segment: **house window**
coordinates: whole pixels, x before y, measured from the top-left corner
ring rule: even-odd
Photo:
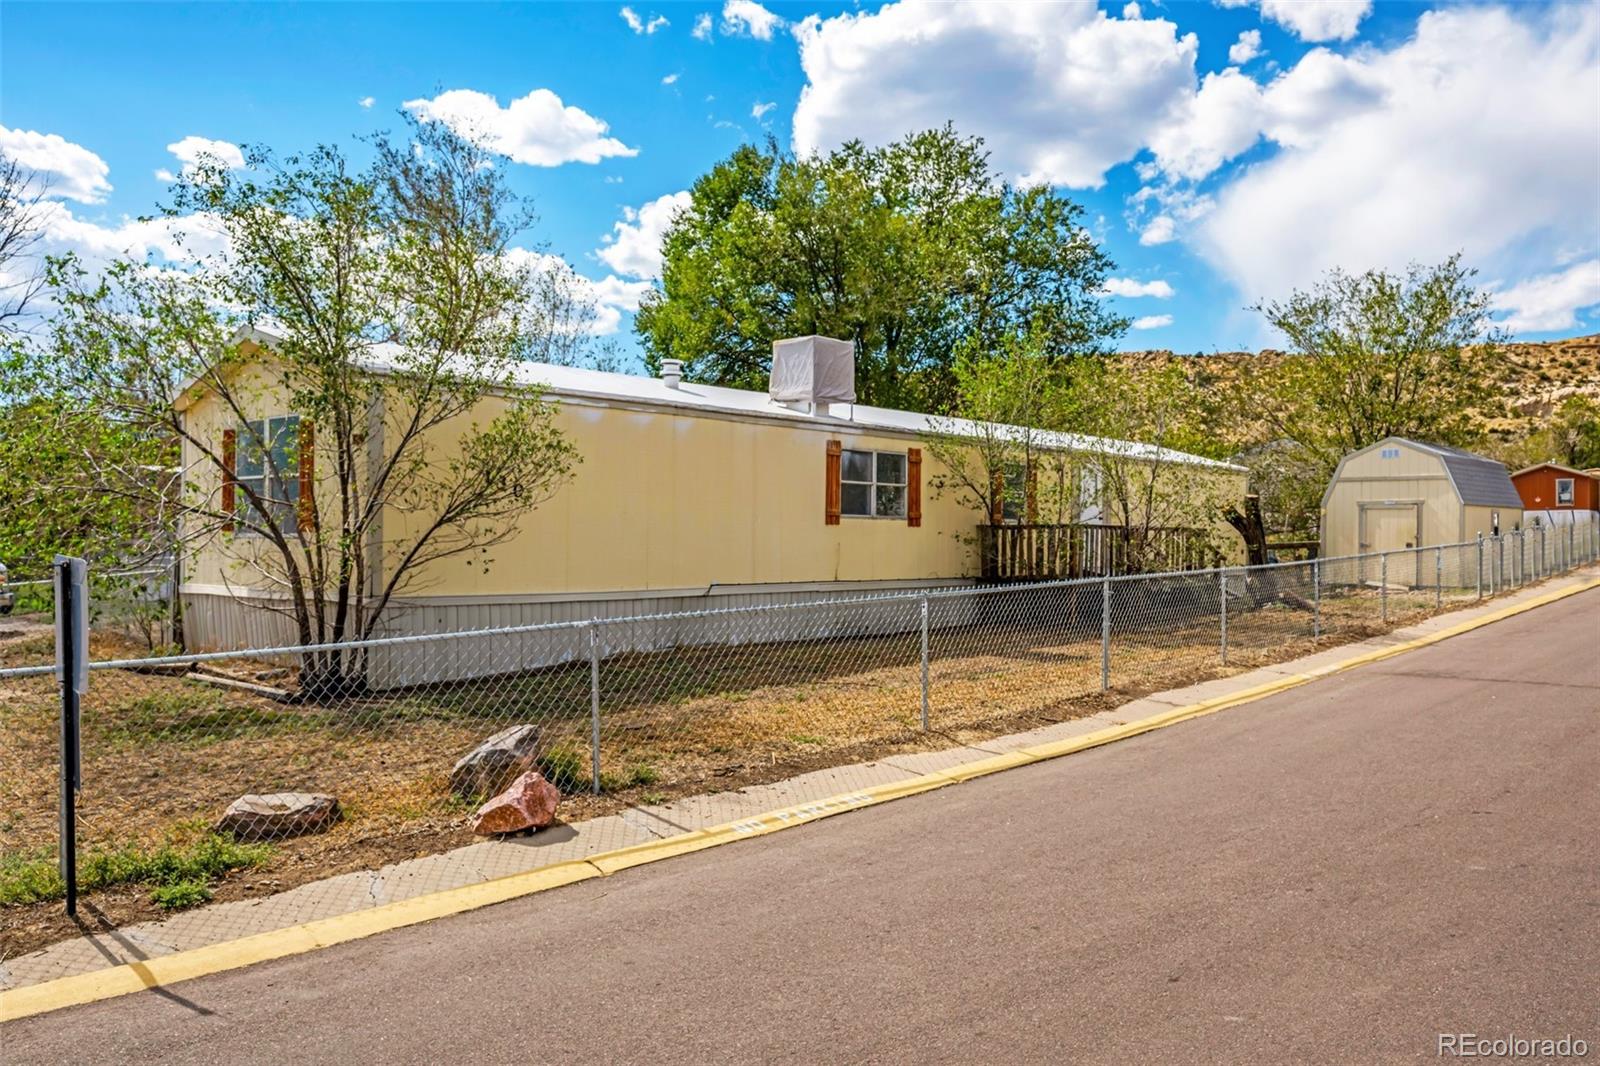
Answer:
[[[1566,507],[1574,506],[1575,478],[1557,478],[1555,482],[1556,488],[1556,505]]]
[[[841,494],[841,513],[846,516],[904,518],[906,514],[907,458],[905,453],[843,450],[840,470]]]
[[[1022,524],[1027,516],[1028,491],[1029,487],[1026,466],[1021,462],[1007,462],[1004,469],[1001,514],[1003,524]]]
[[[242,524],[260,524],[259,511],[252,502],[251,493],[263,500],[275,524],[284,534],[294,534],[298,528],[300,484],[300,419],[295,414],[246,422],[238,432],[233,481],[239,486],[235,494],[235,510]]]

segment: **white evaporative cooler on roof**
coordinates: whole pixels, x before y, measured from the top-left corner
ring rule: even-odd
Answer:
[[[854,347],[852,342],[815,335],[774,341],[769,391],[772,399],[780,403],[808,403],[814,411],[831,403],[854,403],[856,399],[854,375]]]

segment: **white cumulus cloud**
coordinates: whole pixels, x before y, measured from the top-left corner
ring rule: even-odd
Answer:
[[[1240,33],[1235,43],[1230,46],[1228,54],[1229,62],[1236,65],[1244,65],[1261,54],[1261,34],[1259,30],[1251,29]]]
[[[371,109],[376,102],[375,97],[369,95],[363,97],[358,100],[358,105],[364,109]]]
[[[73,200],[84,203],[99,203],[113,190],[108,178],[109,166],[95,153],[56,134],[49,134],[0,126],[0,152],[37,174],[46,186],[49,197]]]
[[[1257,83],[1233,67],[1205,75],[1198,91],[1174,107],[1172,120],[1153,130],[1148,143],[1162,171],[1171,177],[1198,180],[1210,174],[1227,160],[1251,147],[1259,138],[1263,124],[1261,90]]]
[[[758,101],[753,106],[751,112],[751,116],[757,120],[761,120],[776,107],[776,102],[762,102]]]
[[[1153,217],[1143,228],[1140,233],[1139,244],[1146,246],[1152,246],[1168,243],[1176,238],[1176,225],[1173,218],[1164,214]]]
[[[724,34],[732,36],[749,36],[762,41],[771,40],[775,30],[784,24],[783,19],[753,0],[727,0],[723,7],[721,17],[721,29]]]
[[[195,135],[189,135],[170,145],[166,149],[181,163],[181,172],[186,175],[192,173],[202,158],[210,158],[228,170],[244,169],[245,161],[241,148],[231,142],[206,138]],[[171,182],[176,179],[172,171],[164,168],[156,170],[155,175],[159,180]]]
[[[1372,0],[1261,0],[1262,15],[1279,23],[1303,40],[1315,42],[1334,40],[1349,40],[1355,36],[1360,23],[1372,10]]]
[[[1552,263],[1600,254],[1595,197],[1600,182],[1600,7],[1575,5],[1548,9],[1450,8],[1422,14],[1413,37],[1385,51],[1370,48],[1343,58],[1317,49],[1265,89],[1259,106],[1265,133],[1281,146],[1276,155],[1248,168],[1215,193],[1215,208],[1193,226],[1195,246],[1248,299],[1279,296],[1336,265],[1352,271],[1438,261],[1457,251],[1489,275],[1516,280],[1546,273]]]
[[[608,135],[608,124],[576,107],[564,105],[559,96],[547,89],[536,89],[502,107],[493,96],[471,89],[448,90],[433,98],[407,101],[403,106],[423,121],[443,121],[459,134],[514,161],[537,166],[551,167],[570,162],[596,163],[606,157],[634,157],[639,151]]]
[[[803,152],[831,147],[855,137],[878,144],[952,121],[958,130],[984,136],[997,168],[1023,181],[1098,187],[1107,169],[1136,155],[1155,129],[1194,95],[1197,41],[1165,18],[1113,19],[1089,3],[1066,6],[1012,2],[945,4],[905,0],[868,12],[807,18],[795,27],[806,81],[794,116],[794,147]]]
[[[668,86],[675,84],[680,78],[680,73],[671,73],[661,78],[661,85]]]
[[[698,15],[691,31],[691,36],[696,39],[704,41],[710,41],[713,35],[713,17],[708,13],[702,13]]]
[[[1578,325],[1577,312],[1600,305],[1600,257],[1576,263],[1563,270],[1533,277],[1493,295],[1493,307],[1508,314],[1499,324],[1514,334],[1539,331],[1569,330]]]
[[[624,219],[614,224],[612,233],[607,236],[605,245],[596,252],[597,257],[615,272],[635,278],[652,279],[660,277],[662,258],[661,243],[664,234],[678,213],[690,205],[692,198],[688,191],[680,191],[659,197],[638,208],[624,208]]]
[[[1108,295],[1130,298],[1149,297],[1164,299],[1172,297],[1176,292],[1169,283],[1163,280],[1141,282],[1135,279],[1114,277],[1106,280],[1102,288],[1103,292]]]
[[[1174,320],[1172,314],[1162,314],[1140,317],[1133,320],[1132,325],[1133,330],[1146,330],[1162,328],[1171,325]]]

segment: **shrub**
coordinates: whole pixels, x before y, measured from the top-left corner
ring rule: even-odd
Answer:
[[[268,844],[244,844],[190,825],[175,827],[164,844],[153,850],[134,845],[108,850],[86,852],[78,858],[79,891],[88,892],[120,884],[142,884],[152,887],[152,899],[166,909],[190,906],[210,898],[209,883],[232,870],[259,865],[271,858],[272,850]],[[27,857],[13,854],[0,858],[0,904],[26,904],[64,898],[65,890],[54,856]]]
[[[569,748],[553,748],[538,759],[540,774],[563,793],[570,793],[585,790],[591,786],[589,766],[586,759]]]
[[[186,880],[155,888],[151,894],[152,901],[164,909],[171,910],[182,909],[209,901],[213,895],[211,890],[205,882],[197,880]]]

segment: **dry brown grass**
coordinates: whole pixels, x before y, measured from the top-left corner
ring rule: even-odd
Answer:
[[[218,888],[218,899],[238,898],[241,882],[272,890],[467,843],[470,804],[449,796],[446,777],[453,762],[490,733],[531,720],[544,729],[543,749],[573,763],[582,780],[568,782],[561,816],[575,822],[636,804],[784,779],[804,771],[978,740],[1086,715],[1147,693],[1234,673],[1377,632],[1375,593],[1367,590],[1323,603],[1324,638],[1313,643],[1308,614],[1280,602],[1231,618],[1228,665],[1220,663],[1215,615],[1206,614],[1114,639],[1112,692],[1101,693],[1099,619],[1049,625],[995,625],[934,631],[930,666],[931,732],[920,730],[920,653],[916,634],[730,647],[717,646],[618,656],[602,664],[602,765],[608,790],[598,797],[588,793],[589,720],[588,667],[564,668],[319,705],[290,705],[172,677],[119,670],[96,672],[84,704],[80,851],[158,840],[176,824],[213,819],[242,792],[319,791],[338,795],[348,818],[327,834],[280,843],[268,868],[236,876]],[[53,678],[0,682],[0,844],[13,853],[53,853],[56,832],[57,708]],[[69,933],[57,903],[0,909],[0,954],[15,954]],[[116,924],[148,916],[150,905],[137,891],[122,889],[94,897],[104,921]],[[1392,599],[1392,625],[1432,611],[1431,594]]]

